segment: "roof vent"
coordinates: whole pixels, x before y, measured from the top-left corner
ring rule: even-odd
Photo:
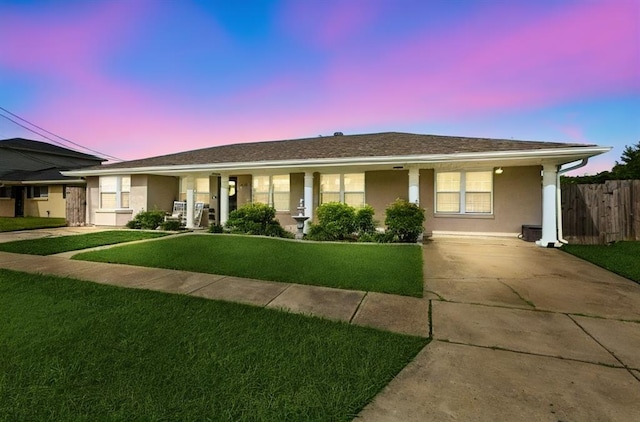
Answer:
[[[343,136],[343,132],[334,132],[334,136]]]

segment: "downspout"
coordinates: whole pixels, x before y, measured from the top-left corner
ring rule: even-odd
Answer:
[[[558,241],[564,244],[568,244],[567,240],[563,238],[562,214],[561,201],[561,188],[560,179],[561,175],[570,171],[586,166],[588,162],[588,158],[583,158],[581,162],[573,166],[563,169],[560,168],[557,173],[557,198],[556,202],[557,206],[557,221]]]

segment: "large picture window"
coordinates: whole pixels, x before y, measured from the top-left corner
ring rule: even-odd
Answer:
[[[263,203],[273,207],[278,211],[290,211],[290,177],[287,173],[286,175],[254,175],[252,179],[252,201],[255,203]]]
[[[436,176],[436,213],[471,214],[491,214],[493,211],[492,206],[493,184],[493,175],[492,171],[462,171],[460,172],[439,172]]]
[[[194,179],[195,197],[195,202],[201,202],[205,204],[210,204],[210,181],[209,177],[200,177]],[[186,201],[187,193],[187,178],[183,176],[180,180],[180,193],[179,197],[181,201]]]
[[[345,174],[320,174],[320,204],[331,202],[342,202],[359,209],[365,205],[365,177],[364,173],[347,173]]]
[[[130,208],[129,198],[131,184],[131,180],[130,176],[101,176],[99,181],[100,189],[100,207],[103,209],[111,209]]]

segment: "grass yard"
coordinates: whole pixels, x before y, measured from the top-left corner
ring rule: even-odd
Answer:
[[[12,242],[0,243],[0,251],[36,255],[48,255],[70,251],[78,250],[100,246],[132,241],[161,237],[167,235],[167,233],[159,232],[149,232],[133,230],[115,230],[113,231],[108,231],[85,234],[13,241]]]
[[[14,231],[34,229],[62,227],[66,226],[66,219],[62,218],[52,218],[30,217],[0,217],[0,232]]]
[[[63,278],[0,270],[0,420],[336,420],[350,420],[427,344],[428,340],[250,306],[142,290],[124,289]]]
[[[620,275],[640,283],[640,241],[626,241],[624,242],[617,242],[610,245],[563,245],[562,250],[586,260]]]
[[[166,239],[162,241],[123,246],[106,250],[81,253],[72,258],[75,259],[146,266],[234,276],[257,279],[397,294],[421,297],[423,289],[422,262],[422,247],[415,245],[314,243],[261,237],[222,235],[185,235]]]

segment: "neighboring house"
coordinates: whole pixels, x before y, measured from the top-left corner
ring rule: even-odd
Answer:
[[[72,177],[62,175],[60,171],[100,165],[105,160],[94,156],[42,142],[20,138],[0,140],[0,217],[19,217],[26,216],[67,218],[71,224],[82,224],[85,220],[85,181],[77,176]]]
[[[338,132],[334,136],[226,145],[67,172],[65,174],[85,177],[87,182],[88,216],[90,224],[122,226],[140,211],[156,209],[171,210],[173,200],[186,200],[188,210],[193,210],[196,202],[208,204],[210,219],[220,224],[225,223],[231,210],[250,202],[262,202],[275,206],[282,225],[293,226],[292,214],[296,214],[301,198],[306,206],[304,213],[313,220],[315,210],[322,202],[341,201],[357,207],[367,203],[375,209],[377,219],[383,223],[385,208],[398,197],[416,203],[426,209],[425,234],[473,234],[518,235],[524,225],[543,225],[541,245],[548,246],[558,243],[557,208],[558,171],[561,165],[606,152],[611,148],[591,145],[427,135],[394,132],[345,136]],[[194,226],[189,211],[187,225]]]

